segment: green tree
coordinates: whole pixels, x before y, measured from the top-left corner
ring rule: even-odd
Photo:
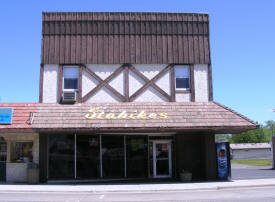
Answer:
[[[244,132],[237,134],[233,134],[230,140],[231,143],[254,143],[271,142],[272,132],[273,127],[275,127],[275,122],[271,120],[268,121],[266,121],[265,125],[259,125],[261,126],[257,129]],[[275,128],[274,129],[275,131]]]
[[[216,134],[215,137],[215,141],[218,142],[228,142],[230,140],[231,136],[230,134]]]
[[[269,132],[269,134],[270,139],[272,135],[275,135],[275,121],[271,120],[267,120],[269,121],[266,121],[266,127],[268,134]]]

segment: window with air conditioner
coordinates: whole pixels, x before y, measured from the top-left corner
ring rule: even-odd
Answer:
[[[175,66],[175,86],[176,90],[189,90],[190,88],[190,70],[189,66],[181,65],[183,66]]]
[[[63,69],[63,85],[62,102],[65,103],[72,103],[76,102],[77,98],[78,84],[79,71],[78,67],[66,66]]]

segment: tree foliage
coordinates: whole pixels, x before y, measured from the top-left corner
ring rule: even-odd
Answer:
[[[233,143],[257,143],[270,142],[272,137],[272,130],[275,136],[275,121],[269,120],[270,121],[266,121],[265,125],[259,125],[261,126],[257,129],[244,132],[237,134],[233,134],[230,139],[230,142]]]

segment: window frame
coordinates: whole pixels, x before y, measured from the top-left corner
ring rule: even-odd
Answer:
[[[63,73],[62,78],[62,91],[65,92],[72,92],[70,91],[78,92],[79,90],[79,68],[81,67],[77,66],[64,65],[63,68],[62,75]],[[65,78],[68,79],[77,79],[77,88],[75,89],[67,89],[63,88],[65,87],[65,83],[64,70],[67,68],[76,68],[78,73],[78,77],[76,78]]]
[[[191,89],[191,70],[190,65],[175,65],[174,68],[175,75],[174,76],[175,84],[174,82],[175,88],[175,90],[178,91],[190,91]],[[189,80],[189,88],[177,88],[176,82],[177,84],[177,78],[188,78]],[[188,70],[188,77],[177,77],[176,74],[176,69],[179,68],[187,68]]]

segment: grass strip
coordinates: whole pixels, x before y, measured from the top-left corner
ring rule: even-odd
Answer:
[[[258,166],[271,166],[272,164],[271,159],[254,159],[256,160],[252,159],[254,160],[231,160],[231,163],[234,164],[241,164],[245,165]]]

